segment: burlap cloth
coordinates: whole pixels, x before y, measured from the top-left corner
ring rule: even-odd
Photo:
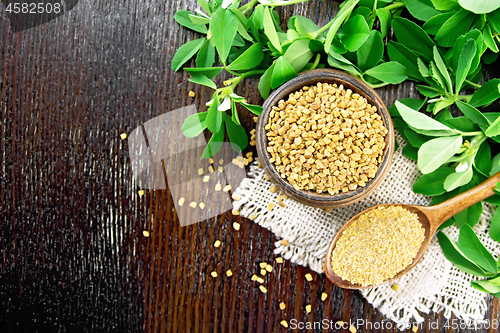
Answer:
[[[383,182],[370,196],[350,206],[332,210],[328,213],[321,209],[306,206],[291,199],[284,200],[286,207],[279,207],[277,199],[279,193],[270,193],[271,182],[264,178],[264,170],[253,164],[247,177],[235,191],[243,198],[233,203],[233,208],[238,209],[243,217],[257,216],[253,221],[273,232],[278,238],[287,240],[290,244],[284,247],[279,240],[275,244],[275,253],[295,263],[306,266],[319,273],[323,273],[323,264],[328,245],[342,225],[357,213],[374,205],[388,203],[402,203],[422,205],[428,205],[432,198],[412,192],[412,185],[421,174],[415,162],[402,155],[402,148],[405,142],[397,132],[396,138],[401,147],[395,152],[391,169]],[[480,323],[484,318],[488,308],[487,301],[490,296],[471,287],[470,282],[474,277],[458,270],[444,256],[435,236],[427,252],[417,266],[409,273],[397,281],[399,291],[393,290],[389,284],[362,291],[362,295],[382,313],[401,327],[407,326],[412,318],[418,322],[424,321],[419,312],[442,311],[447,319],[453,314],[469,323]],[[479,223],[473,228],[487,249],[491,251],[497,259],[500,254],[500,246],[488,236],[489,223],[495,206],[483,203],[483,213]],[[458,229],[454,226],[446,229],[445,233],[456,241],[458,237]],[[269,202],[275,203],[273,211],[267,210]]]

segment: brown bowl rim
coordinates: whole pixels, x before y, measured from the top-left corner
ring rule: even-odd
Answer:
[[[385,177],[391,166],[394,150],[394,128],[392,120],[385,104],[373,88],[359,79],[345,72],[331,69],[317,69],[303,72],[297,77],[285,83],[268,97],[263,104],[263,111],[258,120],[256,131],[257,151],[260,162],[273,183],[284,193],[303,203],[313,206],[324,208],[335,208],[352,204],[364,198],[376,188]],[[264,127],[268,122],[271,107],[277,105],[278,101],[287,97],[290,93],[298,90],[304,86],[314,84],[319,82],[343,84],[345,88],[351,89],[353,93],[357,93],[366,98],[369,103],[376,106],[388,132],[385,138],[386,145],[382,161],[374,178],[370,179],[365,187],[359,187],[355,190],[333,196],[327,192],[319,194],[313,191],[296,190],[289,182],[281,178],[274,166],[269,160],[271,156],[267,149],[267,139]]]

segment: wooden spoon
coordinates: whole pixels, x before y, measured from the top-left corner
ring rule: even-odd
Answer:
[[[334,272],[331,266],[331,256],[337,242],[343,231],[361,215],[373,209],[383,206],[401,206],[409,211],[418,215],[419,221],[425,230],[425,238],[418,253],[412,263],[394,277],[383,282],[386,283],[397,279],[410,271],[421,259],[429,246],[432,237],[436,232],[439,226],[456,214],[478,202],[494,194],[497,182],[500,182],[500,172],[471,189],[441,203],[433,206],[423,206],[400,204],[384,204],[375,206],[367,209],[359,213],[353,217],[341,228],[332,241],[327,252],[325,263],[325,271],[329,280],[337,286],[347,289],[360,289],[369,288],[375,286],[363,286],[344,280],[336,274]]]

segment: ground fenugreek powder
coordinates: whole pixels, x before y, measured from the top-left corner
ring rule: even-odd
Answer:
[[[417,215],[400,206],[382,206],[371,210],[361,215],[347,228],[342,233],[332,253],[331,262],[333,271],[344,280],[363,286],[377,285],[395,276],[406,267],[411,264],[418,252],[425,237],[425,231],[418,219]]]
[[[270,162],[274,164],[277,172],[297,190],[311,190],[320,193],[327,192],[333,195],[355,190],[359,187],[365,186],[370,179],[374,177],[383,158],[387,130],[375,106],[370,105],[365,98],[340,85],[324,83],[318,83],[313,86],[307,86],[289,95],[287,100],[281,100],[271,110],[269,120],[265,127],[268,140],[267,150],[271,155]]]

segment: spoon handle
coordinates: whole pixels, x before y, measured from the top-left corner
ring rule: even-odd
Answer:
[[[496,173],[496,174],[480,184],[458,195],[432,207],[432,217],[429,221],[433,232],[444,222],[456,214],[482,200],[494,194],[494,190],[496,187],[497,182],[500,182],[500,172]]]

